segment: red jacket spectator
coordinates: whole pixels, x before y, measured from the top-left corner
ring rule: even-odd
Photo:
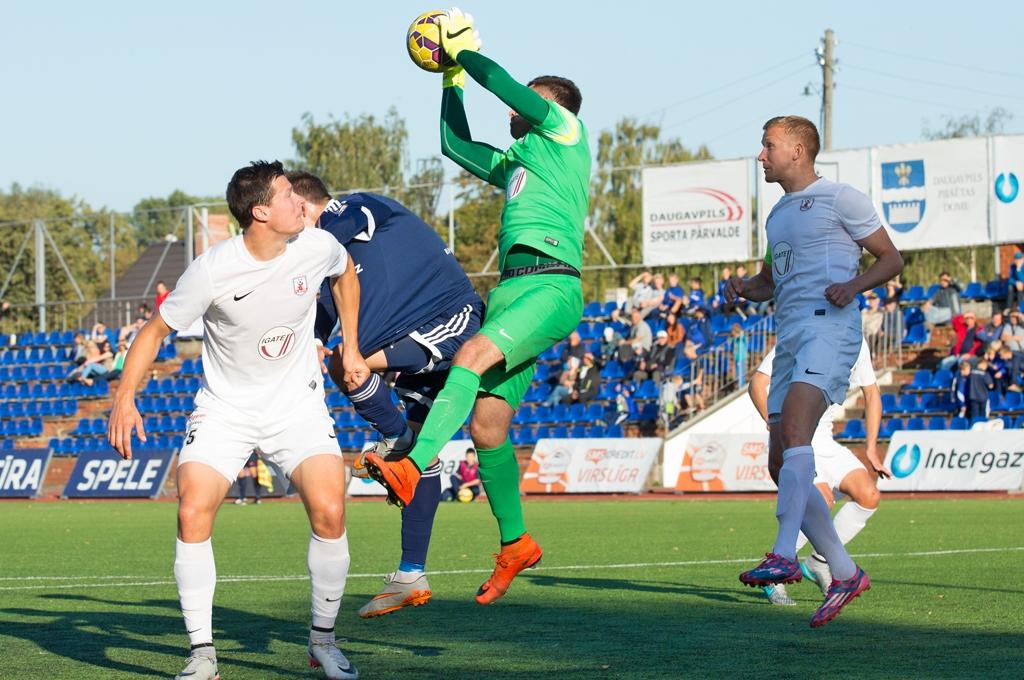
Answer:
[[[982,344],[978,336],[979,329],[973,312],[967,312],[953,318],[951,323],[957,338],[950,355],[959,356],[966,353],[975,354],[980,348]]]
[[[170,291],[164,282],[161,280],[156,283],[155,308],[158,311],[162,303],[170,293]]]

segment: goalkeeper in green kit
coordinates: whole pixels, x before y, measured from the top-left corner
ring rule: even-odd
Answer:
[[[536,357],[575,330],[581,318],[583,303],[580,274],[591,160],[586,130],[577,117],[582,97],[575,83],[562,77],[542,76],[523,86],[491,60],[479,54],[480,42],[471,18],[455,8],[437,18],[444,52],[456,65],[444,72],[441,111],[441,143],[443,153],[474,175],[507,192],[499,236],[501,280],[489,296],[481,332],[466,342],[455,356],[446,385],[436,398],[410,455],[394,461],[369,453],[365,464],[371,476],[387,488],[390,500],[402,507],[411,501],[422,469],[426,468],[472,413],[471,433],[479,454],[479,471],[491,510],[498,523],[502,546],[492,575],[477,591],[476,602],[487,605],[504,595],[517,573],[538,563],[543,552],[525,528],[519,494],[519,469],[508,434],[512,419],[534,376]],[[515,142],[505,151],[472,140],[463,105],[463,86],[466,73],[510,107],[510,131]]]

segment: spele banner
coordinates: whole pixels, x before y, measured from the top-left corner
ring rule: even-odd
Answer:
[[[151,450],[134,450],[132,459],[125,460],[112,450],[84,453],[79,456],[62,495],[68,498],[104,497],[121,498],[153,498],[160,494],[170,469],[175,452],[169,449]]]
[[[994,431],[899,431],[894,434],[888,448],[886,463],[893,473],[893,478],[877,482],[881,491],[971,491],[1020,490],[1024,481],[1024,429],[1010,429]]]
[[[663,468],[663,486],[681,491],[698,492],[772,491],[776,488],[768,472],[768,432],[753,433],[703,434],[683,434],[666,441]]]
[[[604,493],[608,492],[637,493],[645,488],[647,478],[660,450],[662,440],[658,438],[542,439],[538,441],[520,485],[521,490],[528,493]]]
[[[645,265],[665,265],[746,260],[750,258],[752,226],[751,217],[750,161],[746,159],[738,160],[692,163],[643,169],[643,260]]]

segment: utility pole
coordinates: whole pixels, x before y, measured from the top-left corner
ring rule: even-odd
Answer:
[[[823,150],[830,150],[832,146],[832,127],[833,93],[834,56],[833,49],[836,43],[832,29],[826,29],[822,45],[817,51],[819,62],[822,68],[823,79],[822,102]]]

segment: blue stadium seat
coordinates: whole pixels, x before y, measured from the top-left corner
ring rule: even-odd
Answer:
[[[175,431],[174,422],[172,416],[164,414],[166,415],[161,416],[159,421],[160,425],[159,433],[171,433]]]
[[[931,384],[932,376],[932,372],[927,369],[921,369],[915,372],[913,381],[907,386],[907,389],[920,390],[927,390]]]
[[[889,393],[883,393],[881,396],[881,402],[883,414],[890,414],[899,412],[896,395]]]
[[[910,431],[922,431],[926,429],[925,421],[922,417],[916,416],[908,419],[906,429]]]
[[[592,438],[604,438],[606,435],[606,430],[604,426],[600,425],[592,425],[587,430],[587,437]]]
[[[74,436],[81,436],[88,435],[90,427],[90,419],[86,418],[81,418],[78,423],[78,424],[74,430],[72,430],[70,434]]]
[[[193,368],[194,364],[194,360],[191,358],[187,358],[183,360],[183,361],[179,369],[178,374],[185,377],[193,375],[194,370]]]
[[[940,369],[936,370],[930,385],[931,389],[940,390],[949,390],[952,384],[953,376],[952,372],[948,369]]]
[[[602,315],[602,307],[601,303],[597,301],[594,301],[587,304],[583,310],[582,317],[592,319],[596,318]]]
[[[601,371],[601,377],[606,380],[613,380],[622,379],[625,375],[622,365],[617,361],[611,359]]]
[[[866,437],[866,433],[862,419],[852,419],[847,421],[843,430],[838,437],[841,439],[862,439]]]
[[[187,416],[183,415],[174,416],[172,424],[172,432],[181,433],[185,432],[187,426],[188,420]]]
[[[545,406],[538,406],[535,410],[534,416],[531,422],[540,424],[541,423],[553,423],[554,421],[552,408]]]
[[[919,407],[917,394],[901,394],[897,407],[894,412],[905,414],[913,413],[917,411]]]
[[[980,282],[970,282],[962,292],[961,297],[976,300],[982,300],[986,299],[985,290]]]
[[[160,425],[160,416],[148,416],[144,418],[143,425],[147,433],[157,434],[162,431]]]
[[[539,426],[536,430],[536,439],[551,438],[551,429],[547,426]]]
[[[615,383],[606,381],[602,383],[597,399],[603,401],[614,401],[616,398]],[[594,407],[591,404],[591,409]]]
[[[89,435],[102,435],[106,433],[106,422],[104,418],[95,418],[90,422],[89,431]]]
[[[552,409],[552,422],[559,423],[567,423],[572,421],[569,406],[565,404],[559,403]]]
[[[1001,395],[997,390],[993,390],[989,392],[989,405],[990,411],[1002,411],[1002,400]]]
[[[618,303],[614,301],[609,301],[604,304],[602,311],[602,316],[610,316],[613,311],[619,307]]]
[[[603,405],[595,402],[590,404],[587,408],[585,420],[591,422],[595,422],[604,419],[605,410]]]
[[[623,431],[621,425],[613,424],[607,428],[605,433],[605,437],[612,438],[623,438]]]
[[[989,300],[1004,300],[1007,298],[1008,290],[1008,281],[1003,279],[995,279],[986,283],[985,288],[985,297]]]
[[[1020,415],[1022,416],[1018,416],[1014,422],[1014,429],[1024,429],[1024,415]]]
[[[567,426],[557,426],[552,429],[552,437],[558,439],[565,439],[569,438],[569,432]]]
[[[533,413],[533,407],[526,405],[520,407],[516,412],[513,418],[513,425],[521,425],[532,421]]]
[[[1004,396],[1003,405],[1004,403],[1004,409],[1010,411],[1017,411],[1022,409],[1022,396],[1021,392],[1009,391]]]
[[[539,437],[533,427],[525,427],[519,429],[520,440],[520,444],[530,446],[535,445]]]
[[[932,416],[928,422],[927,429],[933,431],[937,431],[946,430],[947,426],[946,419],[941,416]]]
[[[924,324],[917,324],[909,327],[903,340],[903,345],[923,345],[929,342],[930,333]]]
[[[585,425],[577,424],[572,429],[570,432],[570,436],[575,439],[582,439],[588,437],[587,427]]]
[[[919,303],[927,300],[923,286],[918,285],[914,285],[906,289],[901,298],[905,303]]]
[[[651,422],[652,421],[656,421],[658,416],[658,404],[654,402],[646,403],[641,410],[638,419],[641,421]]]
[[[657,399],[659,390],[657,384],[652,380],[645,380],[640,386],[636,393],[635,397],[639,399]]]

